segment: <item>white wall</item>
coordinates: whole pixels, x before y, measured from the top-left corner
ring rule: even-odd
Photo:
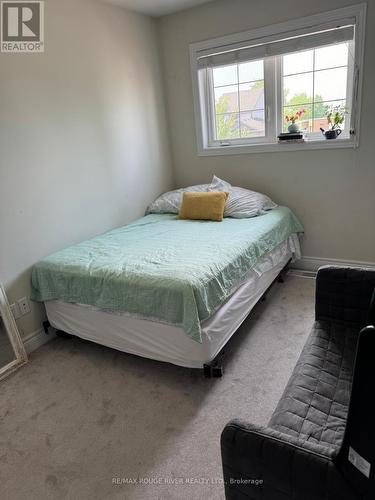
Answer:
[[[165,80],[173,159],[177,184],[186,185],[208,181],[214,173],[235,184],[267,193],[278,203],[288,205],[301,218],[306,230],[303,252],[305,256],[336,259],[375,262],[375,158],[374,129],[375,103],[374,95],[375,83],[374,49],[375,45],[375,2],[368,2],[365,64],[360,147],[356,150],[346,150],[271,153],[207,157],[197,157],[192,90],[188,47],[189,43],[276,23],[356,3],[356,0],[298,0],[218,0],[209,4],[162,18],[159,23],[163,54]]]
[[[166,128],[155,20],[129,12],[121,8],[86,0],[46,0],[45,5],[45,40],[46,50],[44,54],[0,54],[0,279],[5,285],[10,302],[30,293],[30,267],[47,254],[123,224],[142,215],[146,206],[155,196],[171,187],[172,177]],[[36,303],[31,313],[17,321],[21,331],[25,336],[38,329],[44,313],[43,308]]]

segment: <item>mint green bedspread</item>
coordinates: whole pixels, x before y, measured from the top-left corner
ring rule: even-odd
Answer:
[[[148,215],[130,224],[50,255],[34,266],[32,274],[32,299],[38,301],[60,299],[66,302],[88,304],[104,309],[121,310],[133,315],[183,327],[185,333],[195,341],[201,342],[200,322],[210,317],[244,280],[247,274],[260,258],[272,250],[291,234],[304,231],[302,225],[287,207],[279,207],[263,215],[246,219],[227,218],[220,222],[178,220],[176,215],[166,214],[154,214]]]

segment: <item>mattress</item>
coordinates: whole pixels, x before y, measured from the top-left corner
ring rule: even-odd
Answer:
[[[34,266],[32,274],[32,299],[43,301],[58,299],[70,303],[80,303],[104,309],[124,311],[136,317],[182,327],[186,335],[197,342],[202,342],[201,323],[212,316],[240,285],[246,281],[250,272],[260,259],[293,234],[303,231],[301,224],[287,207],[278,207],[260,216],[248,219],[225,219],[221,222],[179,220],[175,214],[154,214],[148,215],[128,225],[61,251],[47,257]]]
[[[267,289],[290,259],[300,259],[300,247],[298,238],[294,233],[266,255],[253,267],[246,280],[222,305],[211,317],[201,322],[202,343],[197,342],[185,335],[183,328],[172,325],[134,317],[124,312],[105,310],[88,305],[67,303],[60,300],[50,300],[45,303],[48,319],[53,327],[85,339],[125,352],[148,358],[166,362],[185,367],[198,368],[213,360],[232,336]]]

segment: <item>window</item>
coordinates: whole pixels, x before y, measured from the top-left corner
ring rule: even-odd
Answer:
[[[320,128],[327,128],[326,115],[328,110],[340,109],[345,111],[345,121],[341,127],[344,132],[344,136],[349,134],[350,122],[350,94],[347,89],[351,90],[352,76],[348,66],[352,67],[351,53],[353,49],[353,42],[346,42],[282,56],[282,82],[281,80],[283,104],[282,117],[293,114],[300,110],[304,111],[300,124],[301,129],[309,134],[318,133],[320,138]],[[284,119],[283,133],[287,131],[287,124]]]
[[[358,5],[294,21],[191,45],[191,58],[197,129],[198,149],[201,154],[214,154],[240,152],[323,147],[354,147],[358,140],[361,64],[363,49],[363,33],[365,5]],[[305,140],[304,144],[278,144],[277,137],[279,133],[287,131],[288,125],[284,117],[303,110],[299,126],[304,133]],[[336,141],[325,141],[320,128],[327,129],[326,113],[337,110],[344,112],[345,119],[341,126],[342,132]]]
[[[214,100],[215,102],[215,139],[220,140],[250,138],[261,137],[265,137],[265,110],[264,87],[264,60],[259,60],[245,63],[215,68],[212,71]]]

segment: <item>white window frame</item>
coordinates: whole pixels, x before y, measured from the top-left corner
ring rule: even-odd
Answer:
[[[190,45],[190,56],[192,79],[198,155],[245,154],[249,153],[310,150],[317,149],[355,148],[359,145],[360,118],[362,87],[366,9],[367,3],[359,4],[252,30],[195,43]],[[266,37],[281,35],[288,32],[301,30],[328,22],[338,22],[349,17],[355,19],[354,62],[349,60],[348,73],[352,75],[353,84],[349,86],[352,92],[347,93],[347,103],[350,103],[350,134],[344,134],[335,140],[326,140],[318,134],[303,143],[293,144],[278,144],[277,139],[277,133],[282,129],[282,117],[280,111],[282,108],[281,71],[280,57],[265,59],[264,72],[264,79],[272,72],[277,73],[268,78],[265,87],[265,121],[266,133],[265,137],[253,138],[245,143],[242,139],[233,139],[226,141],[218,141],[211,138],[213,110],[214,103],[210,81],[211,75],[205,76],[204,72],[212,72],[209,68],[198,71],[198,53],[204,50],[214,50],[218,47]]]
[[[274,68],[273,58],[268,58],[264,60],[264,80],[268,82],[267,86],[265,86],[264,101],[265,123],[265,136],[248,139],[245,142],[251,142],[251,144],[261,144],[267,142],[271,142],[276,133],[276,123],[271,114],[271,110],[275,108],[271,105],[274,100],[276,90],[275,87],[275,78],[273,78]],[[218,148],[227,147],[226,144],[237,146],[242,146],[244,142],[243,138],[224,140],[218,140],[212,137],[212,133],[215,128],[213,121],[215,106],[212,77],[212,69],[208,68],[207,80],[208,84],[204,98],[206,102],[206,108],[205,112],[207,119],[207,143],[208,147]]]

